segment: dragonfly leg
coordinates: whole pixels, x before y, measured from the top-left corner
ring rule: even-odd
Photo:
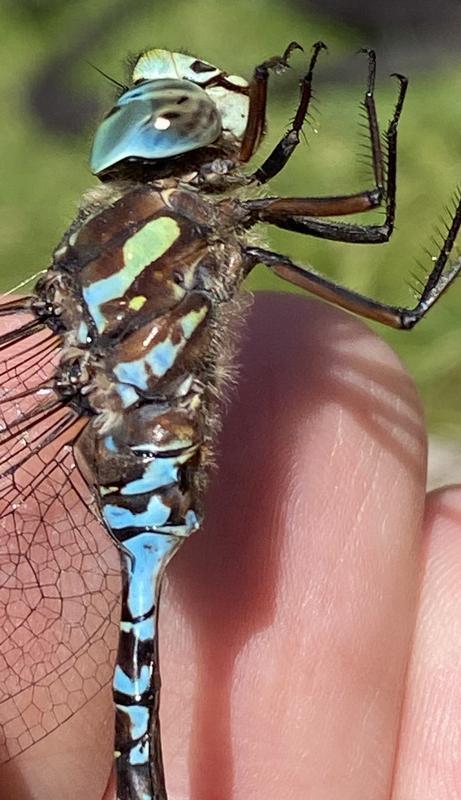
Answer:
[[[270,70],[281,71],[288,67],[288,59],[293,50],[302,48],[297,42],[291,42],[286,49],[282,56],[275,56],[256,66],[249,87],[249,108],[247,126],[242,140],[239,157],[240,162],[247,162],[257,149],[265,128],[267,99],[267,89]]]
[[[449,258],[461,227],[461,194],[458,199],[456,208],[441,249],[414,308],[400,307],[379,302],[341,286],[315,272],[311,267],[297,264],[290,259],[278,253],[256,247],[246,247],[245,254],[252,260],[252,264],[263,263],[280,277],[340,307],[365,317],[395,328],[410,329],[421,320],[442,294],[461,272],[461,257],[450,265]]]
[[[261,166],[249,177],[261,184],[265,183],[281,171],[288,161],[298,144],[302,127],[307,117],[309,106],[312,96],[312,85],[313,73],[318,56],[321,50],[327,47],[322,41],[314,43],[313,51],[307,72],[300,83],[300,97],[294,120],[291,126]]]
[[[383,191],[383,166],[373,96],[369,92],[371,105],[367,106],[369,117],[376,185],[374,189],[351,195],[331,197],[307,197],[267,198],[244,201],[241,205],[248,214],[248,226],[258,222],[264,222],[292,231],[331,240],[355,243],[381,243],[390,239],[394,226],[396,199],[397,140],[398,125],[407,87],[407,81],[404,76],[396,75],[400,85],[399,93],[393,115],[386,132],[386,138],[388,145],[388,163],[386,187],[386,217],[382,224],[365,225],[351,224],[316,219],[321,216],[331,216],[351,214],[372,209],[380,205]]]
[[[255,171],[251,177],[260,184],[265,183],[271,179],[283,169],[298,144],[302,127],[307,117],[309,104],[312,94],[312,74],[319,51],[324,45],[320,42],[314,45],[314,52],[307,72],[301,83],[301,94],[299,104],[292,125],[260,167]],[[374,50],[364,50],[368,57],[368,78],[363,103],[367,117],[373,169],[376,191],[381,197],[384,190],[384,167],[374,95],[376,67],[376,58]]]

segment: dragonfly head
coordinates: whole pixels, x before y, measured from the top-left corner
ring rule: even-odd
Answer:
[[[133,70],[133,85],[119,97],[114,106],[97,129],[91,156],[91,171],[97,176],[112,170],[117,164],[135,161],[158,163],[162,160],[182,155],[201,148],[213,147],[219,150],[238,146],[245,130],[248,112],[248,86],[245,80],[236,76],[230,76],[213,66],[188,55],[158,49],[147,52],[138,59]]]

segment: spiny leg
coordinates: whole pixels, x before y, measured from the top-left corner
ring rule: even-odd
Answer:
[[[254,180],[261,184],[265,183],[281,171],[286,164],[299,143],[301,130],[307,117],[309,106],[312,96],[312,81],[314,68],[319,54],[322,49],[327,49],[323,41],[318,41],[313,46],[313,51],[307,72],[301,81],[300,87],[301,89],[299,102],[292,125],[275,147],[261,166],[250,176],[250,180]]]
[[[379,128],[374,97],[376,66],[376,56],[373,50],[365,49],[361,51],[368,55],[368,76],[363,105],[366,111],[375,185],[373,190],[360,193],[359,195],[345,196],[344,201],[362,197],[365,203],[353,210],[347,210],[335,212],[321,212],[319,213],[353,213],[375,207],[380,205],[384,190],[384,168],[381,148]],[[288,131],[266,160],[251,177],[259,183],[265,183],[281,171],[285,165],[299,142],[299,135],[307,115],[309,103],[311,97],[312,75],[319,51],[326,46],[321,42],[314,44],[314,52],[306,75],[301,83],[301,97],[292,127]],[[332,199],[339,200],[343,198],[324,198],[325,200]]]
[[[368,124],[372,154],[372,160],[375,183],[377,189],[383,192],[384,188],[384,169],[379,128],[375,103],[374,96],[376,73],[376,55],[373,49],[363,48],[359,51],[368,55],[368,81],[364,101],[364,106],[367,114]]]
[[[282,71],[288,67],[288,60],[293,50],[298,49],[303,49],[298,43],[293,41],[288,46],[282,56],[275,56],[255,67],[253,76],[249,88],[249,108],[247,124],[240,148],[239,160],[246,163],[256,151],[264,131],[266,115],[267,97],[267,89],[270,69],[278,72]]]
[[[314,219],[318,216],[351,214],[371,209],[380,204],[380,196],[379,189],[347,196],[316,198],[268,198],[245,201],[240,204],[248,214],[248,226],[258,222],[266,222],[288,230],[336,241],[373,244],[388,241],[394,228],[396,196],[397,142],[398,125],[408,85],[406,77],[398,74],[392,74],[399,80],[400,88],[394,112],[386,132],[386,138],[388,145],[388,161],[386,195],[386,217],[381,225],[360,225]]]
[[[341,286],[315,272],[312,268],[296,264],[287,257],[270,251],[255,247],[247,247],[244,253],[252,260],[252,266],[259,262],[264,264],[280,277],[340,307],[394,328],[410,329],[421,320],[442,294],[461,272],[461,257],[447,269],[448,260],[461,227],[461,194],[458,194],[455,211],[439,254],[437,258],[414,308],[400,307],[379,302]]]

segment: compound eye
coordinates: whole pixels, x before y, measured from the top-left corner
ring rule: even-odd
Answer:
[[[187,80],[160,79],[140,83],[120,96],[116,104],[97,130],[91,156],[91,171],[97,175],[127,158],[137,158],[150,161],[179,155],[212,144],[221,134],[221,118],[215,103],[203,89]]]

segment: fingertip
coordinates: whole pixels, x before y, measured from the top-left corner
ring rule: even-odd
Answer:
[[[426,536],[430,537],[434,535],[448,537],[461,538],[461,484],[436,488],[427,495],[425,518],[425,528]]]
[[[398,712],[414,616],[417,576],[416,550],[424,506],[425,476],[425,437],[420,405],[415,389],[395,354],[360,321],[327,305],[295,296],[269,294],[257,297],[242,338],[240,380],[217,447],[218,466],[207,497],[204,529],[182,550],[171,569],[175,595],[194,648],[183,677],[192,693],[191,709],[179,702],[178,667],[166,679],[177,693],[167,718],[175,721],[182,714],[185,727],[192,730],[191,768],[196,795],[206,794],[212,782],[218,794],[225,795],[233,781],[245,795],[263,796],[270,788],[272,773],[305,787],[319,786],[326,776],[316,768],[331,751],[340,754],[331,770],[343,789],[358,747],[363,746],[363,766],[352,785],[356,797],[366,792],[368,771],[376,758],[392,763]],[[180,642],[167,641],[171,653],[178,646],[175,664],[187,663],[187,633]],[[168,753],[177,753],[181,747],[165,724]],[[280,750],[279,730],[288,729]],[[313,758],[300,759],[307,746]],[[270,774],[262,765],[271,763]]]
[[[408,673],[394,792],[395,800],[416,796],[420,800],[430,800],[435,796],[440,800],[448,800],[456,795],[459,787],[459,764],[461,760],[461,743],[459,735],[459,710],[461,706],[461,566],[461,486],[453,486],[435,490],[428,495],[424,525],[423,560],[419,606]]]

